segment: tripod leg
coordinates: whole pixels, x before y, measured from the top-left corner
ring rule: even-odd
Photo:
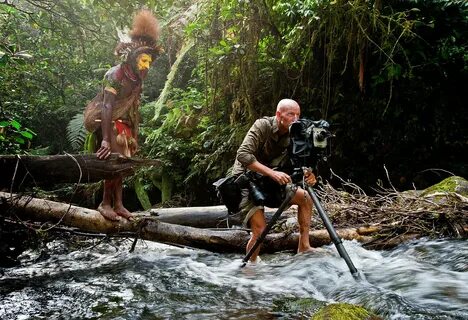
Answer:
[[[359,274],[353,263],[350,258],[345,249],[340,238],[336,232],[328,216],[324,210],[317,196],[311,187],[309,186],[307,190],[311,197],[328,232],[340,255],[345,261],[352,274],[355,279],[359,279]]]

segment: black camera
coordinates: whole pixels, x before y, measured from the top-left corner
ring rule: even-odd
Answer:
[[[239,176],[236,180],[236,182],[240,188],[249,190],[249,195],[251,198],[252,202],[256,205],[264,205],[265,203],[266,197],[255,182],[255,180],[259,178],[256,173],[249,171]]]
[[[289,131],[290,133],[290,143],[288,151],[293,169],[296,170],[302,167],[316,167],[317,163],[320,158],[325,158],[324,154],[328,144],[328,139],[334,136],[329,130],[329,123],[324,120],[313,121],[308,119],[303,118],[291,124]]]

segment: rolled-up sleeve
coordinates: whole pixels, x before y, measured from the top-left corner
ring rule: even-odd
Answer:
[[[258,160],[256,156],[265,142],[267,137],[268,125],[268,120],[264,119],[257,119],[249,130],[237,152],[236,159],[245,167]]]

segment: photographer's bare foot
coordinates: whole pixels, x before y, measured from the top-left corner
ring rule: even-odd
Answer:
[[[104,205],[101,203],[97,209],[97,211],[99,211],[103,217],[109,220],[114,221],[119,221],[120,219],[120,218],[112,208],[112,207],[108,205]]]
[[[324,253],[328,252],[324,249],[320,248],[316,248],[308,247],[310,248],[300,250],[299,248],[297,254],[314,253]]]
[[[131,221],[135,219],[134,217],[125,207],[121,206],[116,206],[114,209],[116,214],[127,219]]]

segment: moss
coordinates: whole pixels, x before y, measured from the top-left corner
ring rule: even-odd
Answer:
[[[170,173],[165,170],[162,175],[161,188],[161,194],[162,198],[161,202],[163,203],[170,200],[172,196],[173,182],[173,178],[172,180]]]
[[[434,193],[443,192],[454,192],[466,197],[468,196],[468,181],[462,177],[456,176],[452,176],[447,178],[440,182],[424,190],[421,195],[426,196],[430,195]]]
[[[138,199],[144,210],[149,210],[151,207],[151,203],[148,196],[147,192],[145,191],[144,186],[141,180],[141,179],[135,179],[134,182],[134,189]]]
[[[310,320],[377,320],[382,318],[368,311],[362,307],[346,303],[339,303],[335,304],[330,304],[321,308]]]
[[[173,86],[176,76],[178,72],[179,66],[184,59],[186,55],[194,45],[194,41],[189,41],[183,44],[182,48],[180,50],[176,60],[172,66],[171,65],[171,70],[168,75],[167,80],[163,89],[157,101],[152,103],[148,103],[147,105],[153,105],[155,111],[154,116],[152,120],[154,121],[158,120],[165,105],[169,96],[169,94]]]

